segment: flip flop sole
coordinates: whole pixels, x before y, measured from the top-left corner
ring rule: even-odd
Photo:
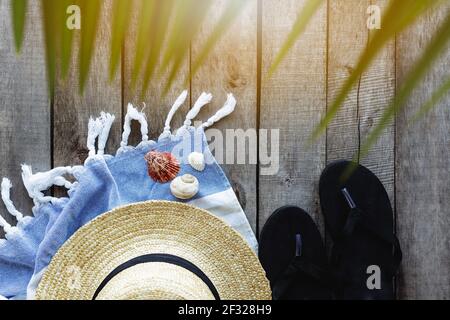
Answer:
[[[392,264],[392,246],[384,242],[363,228],[357,227],[349,239],[343,241],[340,237],[342,234],[351,208],[343,190],[347,191],[356,206],[362,213],[360,218],[370,222],[371,228],[385,234],[392,234],[394,229],[393,212],[388,195],[382,183],[371,171],[361,165],[357,165],[352,174],[345,180],[343,178],[352,162],[344,161],[339,161],[331,164],[324,170],[320,179],[319,188],[320,201],[327,229],[333,241],[337,243],[342,247],[339,261],[332,266],[343,279],[339,279],[342,285],[337,296],[343,299],[394,299],[394,293],[392,276],[386,272]],[[372,270],[379,270],[380,284],[370,282],[372,278],[369,278],[377,272]]]
[[[275,211],[267,221],[260,234],[259,256],[261,263],[267,274],[267,276],[273,286],[280,275],[284,272],[295,256],[296,252],[296,236],[301,234],[302,244],[302,256],[309,262],[325,269],[327,266],[326,252],[321,237],[320,233],[311,217],[303,210],[297,207],[289,206],[285,206]],[[331,299],[331,292],[315,280],[303,275],[299,275],[294,281],[289,290],[283,298],[288,300],[321,299]]]

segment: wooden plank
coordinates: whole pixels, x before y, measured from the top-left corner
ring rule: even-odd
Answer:
[[[267,70],[292,27],[300,9],[307,1],[290,0],[282,1],[268,0],[261,1],[263,6],[262,27],[262,73],[263,77],[261,92],[261,128],[280,129],[280,169],[278,174],[270,176],[260,176],[259,222],[261,227],[271,213],[280,206],[288,205],[297,205],[308,211],[317,222],[323,226],[318,202],[318,182],[320,174],[325,165],[326,140],[324,135],[310,146],[308,142],[314,129],[318,125],[326,110],[327,7],[324,3],[306,30],[272,78],[266,78]]]
[[[365,142],[366,138],[374,127],[379,123],[383,113],[394,97],[395,93],[395,40],[391,40],[387,45],[379,54],[367,71],[361,79],[359,103],[359,129],[361,140],[361,144]],[[386,128],[378,140],[371,148],[367,156],[360,158],[360,163],[368,168],[377,175],[383,184],[390,198],[392,205],[394,205],[395,199],[395,123],[391,122]],[[386,9],[390,1],[386,0],[371,0],[370,4],[379,6],[382,12]]]
[[[190,90],[190,84],[185,84],[185,79],[189,77],[189,70],[190,54],[188,53],[181,66],[177,76],[170,90],[165,94],[163,93],[168,79],[168,70],[161,70],[159,65],[143,98],[141,97],[142,75],[139,77],[135,88],[132,87],[131,76],[134,64],[135,52],[140,14],[140,1],[135,1],[133,11],[129,34],[125,41],[124,54],[124,76],[123,83],[124,87],[123,91],[124,99],[124,113],[126,113],[126,108],[129,102],[138,107],[146,104],[145,112],[149,123],[149,137],[152,139],[158,139],[159,135],[163,132],[165,121],[171,107],[179,95],[186,89]],[[185,104],[175,115],[172,121],[172,129],[176,129],[182,126],[186,114],[190,107],[190,100],[189,96]],[[141,140],[140,130],[137,123],[132,123],[132,131],[129,141],[130,145],[137,145]],[[164,55],[164,50],[161,50],[160,57]]]
[[[90,116],[97,116],[103,111],[116,115],[116,120],[111,130],[106,153],[114,154],[119,146],[121,138],[122,99],[121,88],[121,77],[120,72],[110,84],[108,71],[109,65],[111,29],[110,25],[112,0],[103,0],[102,14],[99,23],[94,53],[89,78],[85,87],[84,95],[79,95],[78,74],[78,42],[75,42],[73,61],[67,80],[57,79],[54,98],[54,143],[54,149],[53,156],[54,166],[58,166],[82,164],[88,155],[86,144],[88,129],[88,120]]]
[[[394,190],[395,172],[395,155],[394,151],[395,137],[395,128],[394,124],[389,125],[377,142],[366,156],[360,157],[360,149],[371,130],[378,122],[383,112],[395,94],[395,41],[391,41],[380,53],[370,67],[362,76],[348,96],[337,115],[327,130],[327,163],[342,159],[352,160],[356,158],[360,163],[368,168],[378,176],[384,185],[393,205],[395,200]],[[366,48],[371,30],[367,27],[367,9],[372,5],[378,5],[382,12],[388,4],[387,0],[352,0],[348,1],[330,1],[329,22],[328,85],[328,105],[332,104],[334,99],[357,64],[361,55]],[[332,248],[332,240],[326,236],[326,243],[328,248]]]
[[[385,49],[381,52],[350,93],[338,114],[327,130],[327,162],[343,159],[351,159],[356,156],[360,162],[371,170],[378,176],[385,186],[392,202],[394,201],[394,140],[395,129],[393,124],[388,127],[378,141],[371,149],[368,155],[362,158],[358,157],[361,145],[381,116],[384,110],[395,94],[395,42],[391,41]],[[370,5],[378,5],[382,11],[386,8],[388,1],[384,0],[369,1],[353,0],[349,1],[330,1],[329,29],[328,80],[328,105],[330,105],[348,77],[356,66],[362,53],[366,47],[370,31],[367,26],[367,10]]]
[[[438,107],[414,125],[408,124],[408,121],[418,109],[444,81],[450,67],[450,47],[429,72],[421,87],[413,93],[403,111],[399,115],[397,120],[396,163],[396,180],[398,223],[399,235],[403,251],[403,266],[400,278],[400,297],[404,299],[450,299],[450,236],[449,232],[450,220],[449,210],[450,206],[450,157],[448,156],[450,148],[450,95],[441,101]],[[428,14],[406,32],[399,37],[397,44],[397,82],[400,86],[406,75],[422,52],[444,18],[449,13],[450,5],[446,4],[444,8]]]
[[[194,102],[202,92],[211,92],[214,97],[212,103],[204,108],[198,118],[205,121],[217,111],[225,102],[227,93],[233,93],[237,99],[238,104],[234,113],[212,127],[221,131],[225,135],[227,129],[257,129],[257,8],[258,0],[251,0],[227,32],[222,38],[201,68],[192,78],[192,98]],[[256,150],[254,145],[246,150],[247,159],[246,164],[226,164],[222,166],[225,170],[254,231],[256,231],[257,218],[256,205],[257,201],[256,196],[256,163],[251,164],[249,160],[250,149]],[[199,35],[192,44],[192,60],[194,61],[199,54],[203,44],[222,13],[227,3],[227,0],[213,0],[212,7]],[[226,143],[227,148],[232,147],[231,143]]]
[[[43,47],[41,20],[41,13],[37,1],[30,1],[27,16],[24,44],[20,56],[15,54],[10,15],[11,9],[11,1],[1,0],[0,5],[0,55],[0,156],[1,161],[0,176],[5,176],[10,178],[13,184],[12,199],[18,209],[27,215],[31,214],[32,202],[29,198],[21,180],[20,164],[25,163],[32,165],[34,170],[48,170],[50,166],[50,101],[48,96],[45,66],[45,55]],[[15,223],[1,203],[0,208],[0,214],[9,221]],[[1,238],[4,230],[0,230]]]
[[[348,1],[331,1],[329,9],[328,64],[328,88],[327,105],[331,105],[346,81],[355,68],[361,54],[366,47],[368,39],[368,30],[366,24],[366,16],[365,11],[370,4],[370,0],[363,1],[357,0],[352,0]],[[327,162],[330,162],[343,159],[351,159],[358,153],[360,143],[359,128],[360,86],[358,83],[349,94],[335,118],[329,126],[327,130]]]

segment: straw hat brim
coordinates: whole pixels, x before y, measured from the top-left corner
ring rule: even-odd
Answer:
[[[267,300],[271,299],[270,285],[256,255],[241,236],[221,220],[204,210],[178,202],[160,201],[151,201],[118,208],[100,216],[81,228],[64,244],[53,258],[37,289],[36,300],[91,300],[104,279],[117,267],[137,257],[152,254],[165,254],[182,258],[194,264],[211,280],[222,300]],[[97,298],[102,299],[113,299],[127,297],[141,297],[146,296],[144,291],[161,293],[161,297],[192,298],[209,298],[212,296],[201,294],[206,288],[193,277],[189,283],[194,288],[197,282],[199,292],[188,295],[183,294],[183,281],[173,281],[170,287],[165,290],[161,287],[149,288],[146,280],[147,287],[135,285],[139,283],[130,278],[127,286],[126,272],[104,288]],[[167,275],[160,275],[158,278],[166,280],[172,268],[158,268],[167,271]],[[144,277],[147,281],[152,272],[148,273]]]

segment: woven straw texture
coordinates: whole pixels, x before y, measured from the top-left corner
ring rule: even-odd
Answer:
[[[241,236],[222,221],[204,210],[180,203],[165,201],[151,201],[118,208],[97,218],[79,230],[63,246],[54,257],[43,277],[36,294],[36,298],[42,300],[90,300],[105,277],[118,266],[134,258],[144,255],[157,253],[178,256],[192,262],[207,275],[217,289],[222,300],[271,299],[270,286],[257,257]],[[112,279],[99,295],[98,299],[208,299],[212,296],[203,283],[194,274],[187,276],[187,272],[166,264],[164,268],[159,263],[152,266],[144,265],[134,267]],[[135,275],[142,271],[141,282]],[[192,292],[185,292],[191,286]],[[182,275],[187,277],[184,283]]]

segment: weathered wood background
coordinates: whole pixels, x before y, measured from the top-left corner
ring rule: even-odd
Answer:
[[[273,176],[259,175],[259,165],[225,165],[226,170],[254,229],[258,233],[270,213],[279,206],[290,204],[301,206],[311,213],[325,235],[318,199],[318,177],[326,164],[336,159],[351,158],[357,153],[361,142],[377,121],[390,99],[446,14],[445,10],[430,13],[388,45],[345,102],[344,106],[323,137],[311,147],[307,147],[307,140],[345,79],[352,71],[361,52],[367,44],[369,33],[366,24],[368,6],[375,4],[385,7],[388,0],[329,0],[320,10],[301,39],[272,78],[266,78],[267,69],[286,36],[304,0],[253,0],[221,41],[199,72],[191,77],[190,86],[191,103],[202,91],[211,91],[215,96],[214,103],[199,116],[204,119],[220,106],[227,92],[233,92],[240,102],[236,113],[216,126],[220,129],[243,128],[280,129],[280,172]],[[12,197],[20,211],[30,213],[31,204],[20,181],[20,163],[32,164],[35,171],[48,170],[53,166],[81,164],[87,155],[85,144],[88,117],[104,110],[123,117],[127,102],[142,103],[131,91],[129,81],[133,55],[132,44],[127,40],[122,61],[122,70],[111,84],[108,80],[108,55],[110,35],[108,12],[102,17],[98,44],[86,93],[83,97],[78,95],[76,69],[70,74],[68,82],[58,81],[54,97],[47,94],[41,15],[38,1],[30,1],[25,44],[21,55],[16,57],[12,41],[9,0],[0,0],[0,175],[10,177],[14,185]],[[449,96],[432,112],[416,124],[408,125],[408,119],[441,83],[450,68],[450,49],[429,72],[426,80],[410,99],[406,108],[389,127],[367,157],[359,160],[379,175],[389,193],[395,210],[396,228],[404,253],[402,269],[397,281],[399,299],[449,299],[450,295],[450,121]],[[153,84],[145,99],[152,138],[160,133],[170,105],[182,89],[183,79],[189,72],[190,61],[195,57],[217,15],[213,13],[205,23],[201,34],[193,41],[190,55],[186,60],[178,81],[168,96],[160,97],[161,83]],[[113,153],[119,145],[121,130],[120,121],[113,126],[108,150]],[[175,119],[174,128],[183,122],[183,111]],[[216,9],[223,7],[226,0],[214,0]],[[1,205],[0,212],[14,224]],[[111,6],[111,1],[105,0],[105,6]]]

